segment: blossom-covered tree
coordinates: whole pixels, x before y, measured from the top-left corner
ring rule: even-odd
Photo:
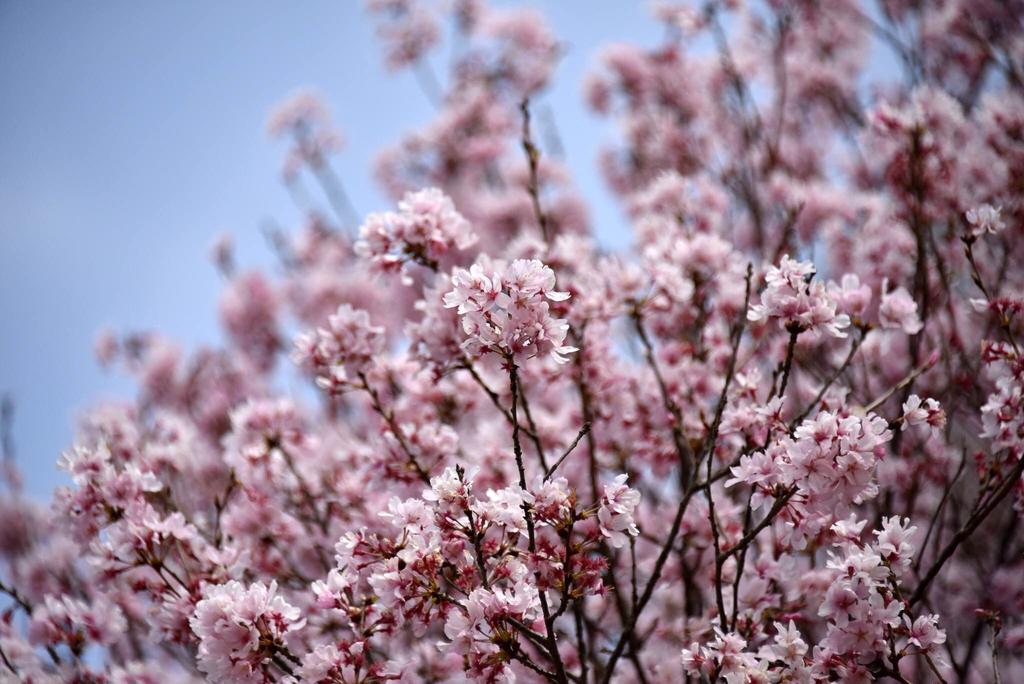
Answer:
[[[635,233],[632,252],[604,251],[567,167],[541,140],[534,112],[565,49],[535,11],[493,9],[480,0],[370,0],[389,67],[414,70],[437,109],[434,120],[382,153],[376,173],[396,205],[358,218],[329,162],[343,143],[324,105],[304,91],[271,116],[270,133],[292,141],[282,175],[299,198],[321,190],[333,214],[313,210],[296,233],[273,236],[281,266],[271,272],[238,271],[226,239],[214,251],[226,283],[220,306],[226,344],[186,351],[158,333],[105,334],[96,356],[138,378],[135,400],[95,406],[60,463],[71,479],[47,508],[22,496],[13,459],[6,458],[0,510],[0,680],[32,682],[594,682],[1024,682],[1024,358],[1021,348],[1024,262],[1024,4],[1017,0],[656,1],[653,15],[666,28],[660,46],[607,46],[585,85],[586,102],[620,131],[599,162]],[[431,74],[427,56],[444,43],[449,24],[457,50],[446,79]],[[902,69],[872,81],[868,59],[889,50]]]

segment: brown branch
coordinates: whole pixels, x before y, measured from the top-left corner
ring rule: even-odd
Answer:
[[[784,396],[791,370],[797,339],[803,329],[798,325],[791,324],[786,327],[790,334],[785,358],[783,364],[782,377],[781,384],[778,390],[777,396],[782,397]]]
[[[829,377],[813,400],[809,404],[798,416],[791,421],[790,426],[791,430],[805,419],[821,401],[826,393],[833,385],[843,373],[847,370],[860,347],[870,330],[869,328],[861,327],[862,334],[858,338],[854,339],[848,354],[841,366]]]
[[[616,663],[621,657],[628,642],[632,643],[636,638],[635,630],[640,616],[650,600],[666,563],[674,548],[675,541],[679,533],[683,516],[693,495],[699,489],[692,486],[687,487],[678,506],[667,538],[656,560],[652,574],[644,588],[628,624],[623,626],[623,630],[609,658],[603,680],[604,684],[608,684],[613,676]],[[710,482],[711,463],[721,419],[727,400],[728,392],[735,370],[741,338],[746,324],[746,312],[749,304],[752,274],[752,265],[748,263],[745,297],[739,320],[734,326],[732,333],[732,349],[727,368],[727,372],[716,410],[716,415],[706,442],[705,448],[709,464],[708,470]],[[651,357],[649,342],[645,347]],[[656,377],[660,377],[660,373],[656,373]]]
[[[524,99],[520,104],[520,110],[522,114],[522,147],[526,155],[529,168],[529,175],[527,190],[530,196],[535,216],[538,222],[545,243],[550,245],[551,240],[549,220],[540,203],[539,168],[540,151],[534,143],[531,135],[529,103],[528,99]]]
[[[563,454],[546,472],[544,477],[544,481],[548,481],[557,469],[574,450],[578,445],[582,438],[589,433],[591,426],[587,421],[582,427],[572,443],[568,447]]]
[[[365,374],[360,371],[359,376],[362,383],[362,387],[370,396],[372,405],[376,413],[383,418],[408,459],[408,464],[415,472],[421,481],[429,485],[430,481],[429,475],[417,460],[406,440],[402,429],[398,424],[393,412],[385,409],[382,404],[379,394],[376,389],[371,386]]]
[[[968,520],[953,537],[943,550],[919,584],[909,600],[908,605],[912,606],[926,597],[929,586],[936,577],[944,565],[955,552],[962,542],[966,540],[1012,490],[1024,471],[1024,459],[1020,459],[985,506],[974,512]]]
[[[512,395],[513,443],[514,454],[519,476],[519,485],[524,492],[528,489],[522,447],[519,434],[520,430],[517,412],[520,391],[518,369],[514,359],[509,355],[506,360],[508,365],[510,384],[510,390]],[[554,635],[554,623],[548,603],[546,591],[542,590],[539,595],[546,631],[546,641],[548,654],[555,666],[557,681],[564,683],[568,682],[566,673]],[[536,541],[535,526],[531,509],[528,503],[523,502],[524,517],[527,527],[529,552],[536,553]],[[541,585],[539,568],[535,573],[535,577]]]
[[[681,482],[684,489],[688,487],[691,479],[691,471],[694,466],[693,454],[682,432],[682,415],[677,403],[672,397],[657,362],[652,344],[643,325],[643,320],[639,308],[634,308],[632,315],[635,329],[644,351],[644,357],[656,380],[664,407],[670,415],[672,439],[679,459],[681,472]]]
[[[502,405],[500,398],[497,393],[493,389],[489,387],[468,358],[464,358],[458,367],[468,371],[474,380],[485,393],[493,404],[503,415],[511,427],[514,420],[511,412]],[[519,428],[521,432],[527,436],[540,452],[540,438],[537,432],[520,425]]]
[[[896,384],[888,389],[887,391],[864,407],[864,413],[870,413],[883,404],[897,392],[910,386],[916,378],[929,369],[934,365],[930,360],[926,360],[924,363],[915,368]]]

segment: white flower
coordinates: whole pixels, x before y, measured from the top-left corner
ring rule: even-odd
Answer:
[[[628,540],[626,535],[637,536],[639,532],[633,517],[633,512],[640,501],[641,497],[640,493],[626,485],[627,475],[621,474],[616,477],[612,483],[604,486],[604,492],[598,512],[598,519],[602,534],[609,539],[609,543],[619,549]]]
[[[991,234],[997,234],[1005,228],[1005,224],[1001,218],[1001,207],[995,207],[986,203],[973,208],[966,212],[966,217],[968,222],[971,226],[971,231],[973,235],[980,236],[986,233]]]

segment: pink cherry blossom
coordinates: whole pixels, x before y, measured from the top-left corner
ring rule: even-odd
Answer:
[[[568,323],[551,315],[550,302],[562,302],[569,298],[569,293],[555,290],[555,277],[552,270],[537,260],[519,259],[509,263],[480,260],[468,270],[456,269],[452,276],[453,289],[444,296],[445,307],[457,308],[467,338],[462,347],[472,356],[493,353],[518,360],[548,354],[556,363],[567,363],[566,355],[576,351],[574,347],[563,344],[568,330]]]
[[[903,405],[903,416],[904,426],[928,425],[933,428],[940,429],[945,426],[946,420],[945,414],[938,402],[934,399],[930,398],[923,400],[915,394],[909,397]]]
[[[450,251],[465,250],[477,241],[468,222],[457,212],[450,198],[436,187],[424,190],[407,194],[399,204],[397,212],[371,214],[360,229],[360,239],[355,246],[356,252],[371,259],[381,269],[386,271],[401,268],[404,272],[409,264],[415,263],[435,270]]]
[[[966,218],[971,227],[972,234],[976,236],[987,234],[996,235],[1007,226],[1001,218],[1001,207],[994,207],[989,204],[983,204],[966,211]]]
[[[607,537],[612,545],[617,548],[622,546],[627,541],[627,535],[636,536],[639,532],[633,517],[633,512],[639,504],[641,499],[640,493],[630,488],[626,484],[627,476],[623,474],[616,477],[611,484],[605,485],[600,507],[598,513],[602,534]]]
[[[285,652],[290,633],[303,627],[301,611],[277,595],[277,585],[274,581],[268,586],[258,583],[247,586],[233,580],[222,585],[209,586],[204,590],[202,599],[198,602],[190,624],[199,641],[198,667],[215,682],[262,682],[270,680],[266,665]]]
[[[94,349],[106,372],[128,374],[121,397],[83,410],[72,442],[57,461],[65,481],[47,506],[26,492],[10,402],[0,402],[0,680],[35,682],[548,682],[564,684],[698,681],[740,683],[1024,681],[1024,351],[1024,127],[1019,6],[996,2],[796,2],[656,2],[649,9],[661,30],[632,43],[613,33],[595,54],[581,94],[604,130],[595,153],[613,205],[596,201],[560,87],[580,56],[575,34],[559,37],[538,11],[473,0],[369,0],[384,60],[424,90],[430,113],[380,154],[373,170],[386,196],[381,212],[357,215],[345,191],[350,168],[333,165],[342,142],[323,97],[299,90],[272,114],[267,129],[284,143],[284,181],[299,215],[268,231],[272,264],[218,241],[213,263],[223,280],[217,341],[189,346],[156,331],[105,331]],[[347,113],[369,105],[353,91],[341,93]]]
[[[882,295],[879,307],[879,318],[883,328],[898,329],[909,335],[917,334],[922,329],[923,325],[918,315],[917,304],[904,287],[900,287]]]
[[[364,374],[372,368],[374,359],[384,346],[383,328],[371,324],[368,312],[343,304],[328,318],[326,326],[300,335],[296,340],[292,358],[314,375],[318,386],[328,392],[341,392],[358,383],[360,374]]]
[[[767,287],[761,296],[761,304],[752,305],[748,313],[748,319],[755,322],[774,318],[779,319],[782,325],[800,331],[823,331],[835,337],[845,337],[844,328],[849,327],[849,316],[837,312],[837,301],[819,281],[814,281],[815,268],[811,262],[799,262],[785,255],[779,266],[770,267],[765,278]]]

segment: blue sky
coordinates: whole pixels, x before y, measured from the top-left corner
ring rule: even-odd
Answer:
[[[361,214],[388,206],[372,178],[374,152],[430,119],[432,109],[410,75],[385,72],[369,18],[356,0],[139,2],[135,0],[20,2],[0,0],[0,277],[0,389],[16,400],[15,437],[30,494],[43,498],[63,479],[53,465],[72,439],[75,416],[96,399],[131,395],[131,384],[122,376],[101,371],[92,358],[92,342],[100,327],[126,331],[158,328],[188,346],[219,340],[215,305],[221,283],[207,257],[212,240],[225,230],[234,234],[241,265],[272,264],[259,229],[269,219],[293,230],[301,219],[279,181],[282,146],[265,138],[264,125],[270,109],[296,87],[311,86],[323,93],[349,143],[335,164]],[[599,46],[612,40],[654,45],[662,32],[637,3],[612,0],[563,0],[539,4],[568,48],[546,101],[554,111],[569,161],[602,239],[613,246],[626,244],[620,215],[594,164],[599,143],[611,136],[609,126],[585,112],[580,83]]]

